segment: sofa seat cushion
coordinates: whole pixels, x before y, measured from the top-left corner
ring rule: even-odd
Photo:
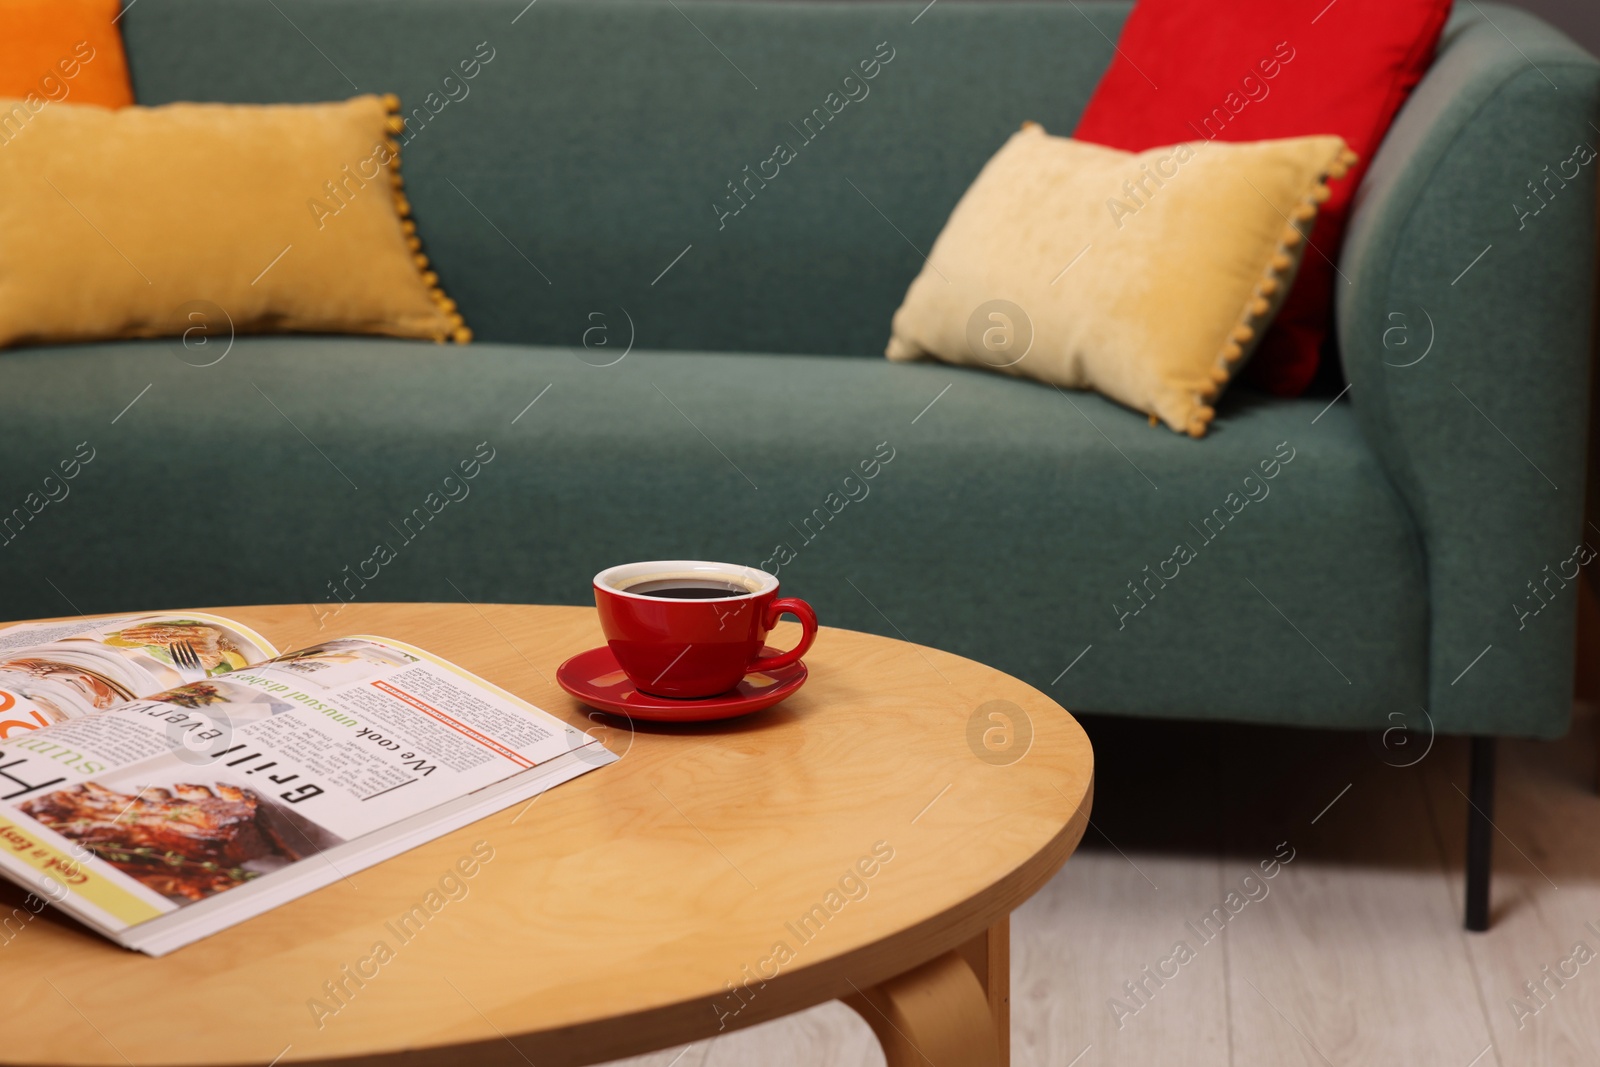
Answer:
[[[1427,589],[1411,522],[1356,429],[1348,403],[1229,394],[1204,442],[1179,437],[1097,397],[970,370],[817,356],[633,352],[610,366],[626,339],[587,349],[475,345],[463,350],[368,338],[240,338],[218,363],[162,341],[17,350],[0,355],[7,445],[0,480],[0,575],[5,617],[250,602],[305,603],[337,635],[339,598],[588,603],[590,576],[609,564],[639,558],[713,557],[775,568],[788,591],[811,600],[825,624],[892,634],[978,658],[1026,679],[1078,711],[1360,726],[1390,725],[1390,712],[1415,713],[1425,694]],[[61,461],[93,454],[62,482]]]

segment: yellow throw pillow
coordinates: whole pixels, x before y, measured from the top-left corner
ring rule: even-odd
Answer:
[[[893,320],[887,355],[892,361],[929,357],[1075,388],[1090,388],[1193,436],[1202,436],[1215,413],[1210,403],[1240,367],[1288,291],[1329,177],[1340,178],[1355,159],[1339,136],[1322,136],[1250,143],[1200,142],[1133,153],[1048,135],[1037,124],[1028,123],[994,155],[956,206]]]
[[[25,131],[0,149],[0,345],[179,335],[220,312],[237,332],[345,332],[464,342],[471,337],[422,256],[398,170],[399,99],[366,95],[342,103],[253,106],[185,103],[113,110],[91,105],[52,104],[35,115]]]

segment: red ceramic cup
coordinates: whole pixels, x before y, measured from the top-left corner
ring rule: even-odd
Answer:
[[[638,690],[662,697],[703,698],[730,691],[746,674],[776,669],[797,662],[813,644],[817,627],[815,612],[804,600],[778,596],[779,582],[774,575],[754,568],[717,562],[676,560],[632,563],[608,568],[593,578],[595,600],[604,634],[618,663]],[[761,655],[766,635],[784,613],[796,616],[804,630],[798,645],[785,653]]]

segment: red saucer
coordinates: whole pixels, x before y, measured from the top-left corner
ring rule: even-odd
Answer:
[[[566,692],[592,707],[637,719],[667,722],[694,722],[733,718],[771,707],[796,692],[807,679],[808,673],[804,663],[796,663],[770,672],[749,674],[731,691],[711,697],[694,699],[658,697],[638,691],[620,668],[609,647],[601,646],[568,659],[557,669],[557,682]],[[764,647],[763,654],[776,654],[779,650]]]

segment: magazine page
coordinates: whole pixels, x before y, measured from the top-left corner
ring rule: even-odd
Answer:
[[[188,683],[238,670],[276,655],[278,650],[257,632],[232,620],[195,611],[20,624],[0,629],[0,740]]]
[[[111,934],[239,892],[250,897],[275,879],[291,881],[296,867],[334,865],[328,853],[337,849],[342,861],[318,885],[360,867],[361,842],[374,842],[379,832],[590,745],[596,751],[566,778],[614,759],[588,735],[423,650],[389,639],[360,636],[333,640],[13,738],[0,747],[0,870],[94,926]]]

